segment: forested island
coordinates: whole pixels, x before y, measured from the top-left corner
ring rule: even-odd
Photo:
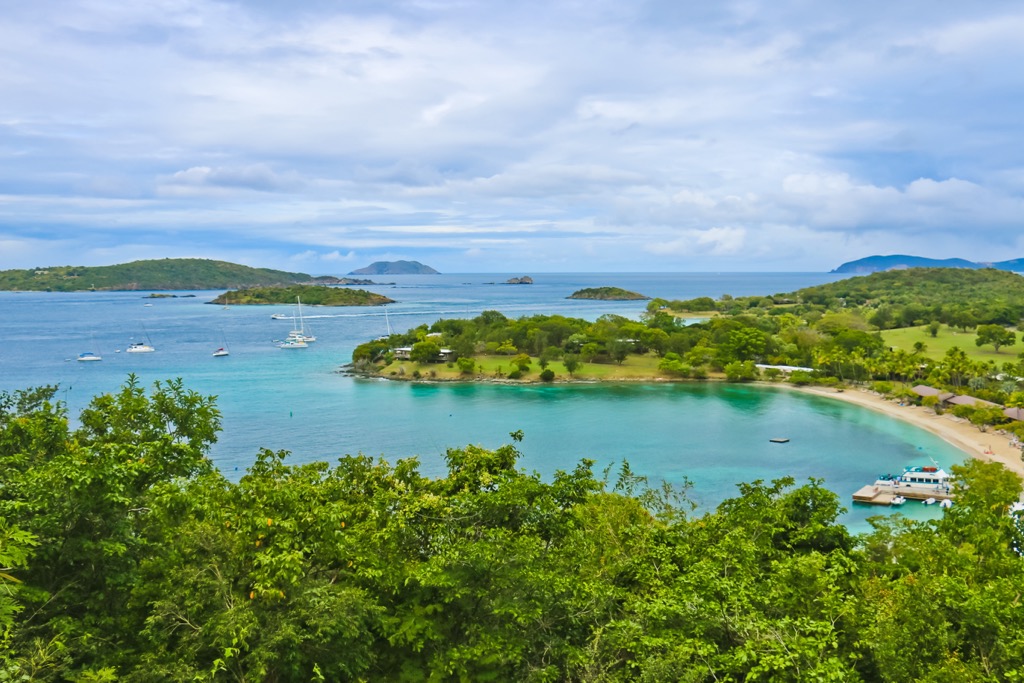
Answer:
[[[373,306],[395,303],[391,298],[365,290],[314,285],[294,285],[285,287],[263,287],[229,291],[220,295],[208,303],[214,304],[233,305],[294,304],[298,301],[308,305],[335,306]]]
[[[545,382],[611,380],[646,381],[701,381],[712,379],[740,382],[759,380],[840,387],[851,381],[869,387],[881,394],[908,401],[923,400],[911,390],[919,383],[983,401],[975,405],[937,406],[986,428],[993,425],[1024,436],[1024,423],[1005,414],[1002,407],[1024,407],[1024,367],[1024,358],[1012,352],[1019,337],[1017,327],[1024,316],[1024,276],[992,269],[907,269],[873,274],[772,296],[701,298],[683,301],[654,298],[640,321],[609,313],[593,321],[558,315],[538,315],[511,319],[496,311],[486,311],[472,319],[447,319],[357,346],[347,370],[358,375],[413,380]],[[695,321],[687,314],[696,311],[706,316]]]
[[[610,301],[646,300],[651,298],[650,297],[618,287],[604,286],[606,287],[586,288],[578,290],[566,298],[572,299],[601,300]]]
[[[208,290],[263,286],[288,285],[297,283],[328,282],[333,278],[315,278],[307,274],[252,267],[221,261],[186,258],[144,260],[108,266],[56,266],[19,270],[0,271],[0,290],[13,291],[44,291],[67,292],[71,291],[178,290]]]
[[[518,432],[495,451],[474,446],[447,450],[445,475],[426,478],[415,459],[393,462],[352,454],[331,463],[288,464],[286,452],[261,451],[237,484],[226,479],[207,459],[222,422],[214,398],[190,391],[178,381],[157,383],[148,391],[131,377],[118,393],[96,397],[72,424],[53,386],[0,395],[0,679],[15,681],[426,681],[430,680],[561,681],[1013,681],[1024,668],[1024,611],[1018,606],[1024,573],[1022,520],[1012,507],[1021,491],[1021,478],[997,464],[974,461],[952,468],[962,486],[954,506],[935,522],[876,517],[871,532],[856,536],[836,521],[841,501],[818,481],[746,482],[716,509],[696,514],[685,488],[649,485],[624,463],[616,473],[597,474],[587,459],[547,481],[518,467]]]

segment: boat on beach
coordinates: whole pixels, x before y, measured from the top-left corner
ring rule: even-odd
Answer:
[[[909,466],[899,475],[880,475],[872,485],[864,486],[852,495],[854,502],[881,505],[898,505],[908,499],[920,500],[930,505],[940,501],[943,507],[949,507],[954,497],[952,481],[950,475],[936,465],[930,466]]]

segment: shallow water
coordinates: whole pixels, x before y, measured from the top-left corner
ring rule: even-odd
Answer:
[[[382,455],[391,461],[416,455],[425,474],[443,474],[445,449],[473,443],[492,448],[510,442],[509,432],[523,430],[521,466],[548,476],[560,469],[571,469],[582,457],[596,460],[596,471],[628,459],[635,472],[660,480],[692,482],[691,498],[706,510],[736,493],[736,483],[792,476],[799,482],[819,477],[847,503],[852,492],[881,473],[899,471],[904,465],[960,462],[964,456],[949,444],[915,427],[857,406],[780,389],[722,384],[585,384],[563,385],[420,384],[354,379],[338,373],[356,345],[392,329],[403,330],[444,317],[467,317],[492,308],[512,317],[537,313],[559,313],[592,319],[609,312],[636,318],[644,309],[644,302],[595,302],[564,299],[580,287],[611,285],[666,298],[777,293],[838,278],[828,274],[533,275],[536,285],[499,285],[510,275],[393,276],[377,278],[397,284],[366,287],[396,299],[385,316],[382,308],[304,308],[304,317],[319,339],[307,349],[282,351],[271,342],[286,336],[292,322],[270,319],[272,313],[292,314],[293,306],[223,307],[204,304],[220,292],[199,292],[195,298],[143,299],[141,293],[0,293],[0,332],[6,349],[0,360],[0,391],[57,383],[73,417],[96,394],[115,391],[132,372],[147,386],[158,380],[181,377],[189,389],[217,396],[224,429],[211,457],[230,478],[240,477],[260,447],[292,451],[292,461],[331,460],[346,454]],[[855,530],[864,530],[866,518],[881,509],[851,505],[843,520]],[[149,340],[158,350],[150,354],[125,354],[128,342]],[[939,511],[913,503],[904,508],[909,516],[935,516]],[[103,361],[83,364],[72,359],[84,350],[101,353]],[[214,359],[211,352],[227,343],[231,356]],[[785,445],[768,442],[774,436],[791,438]]]

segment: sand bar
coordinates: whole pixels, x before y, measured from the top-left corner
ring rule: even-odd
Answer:
[[[930,408],[908,404],[902,405],[866,389],[848,388],[842,391],[813,387],[797,387],[799,391],[832,399],[841,400],[881,412],[896,419],[900,419],[933,433],[972,457],[987,461],[998,462],[1024,478],[1024,465],[1020,449],[1011,445],[1012,436],[998,433],[991,428],[984,433],[969,422],[948,413],[939,416]]]

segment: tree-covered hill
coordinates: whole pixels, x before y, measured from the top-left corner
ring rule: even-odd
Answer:
[[[215,304],[253,305],[264,304],[294,304],[300,298],[302,304],[332,306],[363,306],[382,305],[395,302],[386,296],[359,289],[340,288],[312,285],[294,285],[286,287],[266,287],[229,291],[209,302]]]
[[[13,291],[162,290],[205,290],[294,284],[314,280],[310,275],[263,268],[255,268],[222,261],[190,258],[144,260],[108,266],[59,266],[0,271],[0,290]]]
[[[978,269],[948,268],[911,268],[900,270],[880,272],[802,289],[793,293],[803,301],[821,303],[843,299],[847,305],[879,304],[904,304],[912,302],[924,306],[973,302],[983,300],[991,302],[1000,300],[1008,302],[1024,300],[1024,276],[1012,272],[988,268]]]

